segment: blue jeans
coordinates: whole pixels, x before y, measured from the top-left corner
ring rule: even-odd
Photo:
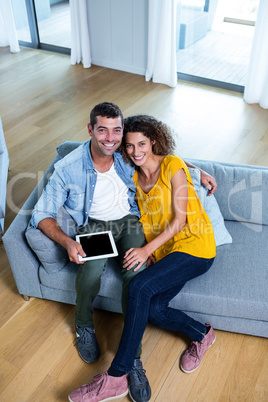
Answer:
[[[185,253],[175,252],[168,255],[132,279],[129,285],[129,294],[127,312],[125,319],[124,327],[121,339],[117,353],[112,363],[111,367],[123,372],[130,372],[141,340],[148,321],[162,328],[182,332],[190,337],[193,341],[201,341],[204,337],[206,333],[206,329],[205,325],[193,319],[183,312],[172,308],[168,307],[169,301],[178,294],[186,282],[207,272],[213,263],[214,258],[211,259],[199,258]]]

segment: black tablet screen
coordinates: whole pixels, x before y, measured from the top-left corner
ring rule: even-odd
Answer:
[[[80,237],[80,242],[85,253],[86,253],[87,257],[91,257],[109,254],[113,254],[113,250],[108,233],[104,233],[100,234],[95,234],[91,235],[83,236]]]

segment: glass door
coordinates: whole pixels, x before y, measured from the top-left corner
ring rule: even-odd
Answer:
[[[70,54],[71,42],[71,35],[70,12],[69,0],[11,0],[17,33],[20,45],[54,51],[67,54]]]
[[[243,92],[246,78],[251,49],[255,23],[259,0],[208,0],[202,1],[186,0],[178,1],[177,20],[177,69],[179,78],[193,81],[202,82],[213,85],[231,89]]]
[[[40,42],[56,46],[67,48],[71,48],[71,34],[70,15],[70,11],[69,0],[35,0],[36,13],[40,40]]]

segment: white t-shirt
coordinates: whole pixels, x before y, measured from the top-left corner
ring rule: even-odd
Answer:
[[[97,172],[97,180],[90,211],[89,215],[91,218],[106,221],[111,220],[115,220],[120,219],[129,214],[130,208],[128,197],[128,188],[118,175],[115,169],[113,164],[109,171],[103,173]]]

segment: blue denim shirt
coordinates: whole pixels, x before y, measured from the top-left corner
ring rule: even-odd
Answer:
[[[97,178],[97,172],[94,167],[91,156],[89,145],[91,141],[87,141],[55,164],[55,169],[34,209],[32,213],[31,224],[33,227],[37,227],[39,222],[46,218],[55,218],[60,207],[63,206],[77,223],[78,227],[82,227],[86,225],[88,221],[88,217],[92,202]],[[114,166],[117,173],[128,188],[128,198],[130,206],[130,213],[140,218],[139,210],[134,198],[136,193],[136,189],[133,181],[134,167],[124,161],[121,154],[114,152]]]

